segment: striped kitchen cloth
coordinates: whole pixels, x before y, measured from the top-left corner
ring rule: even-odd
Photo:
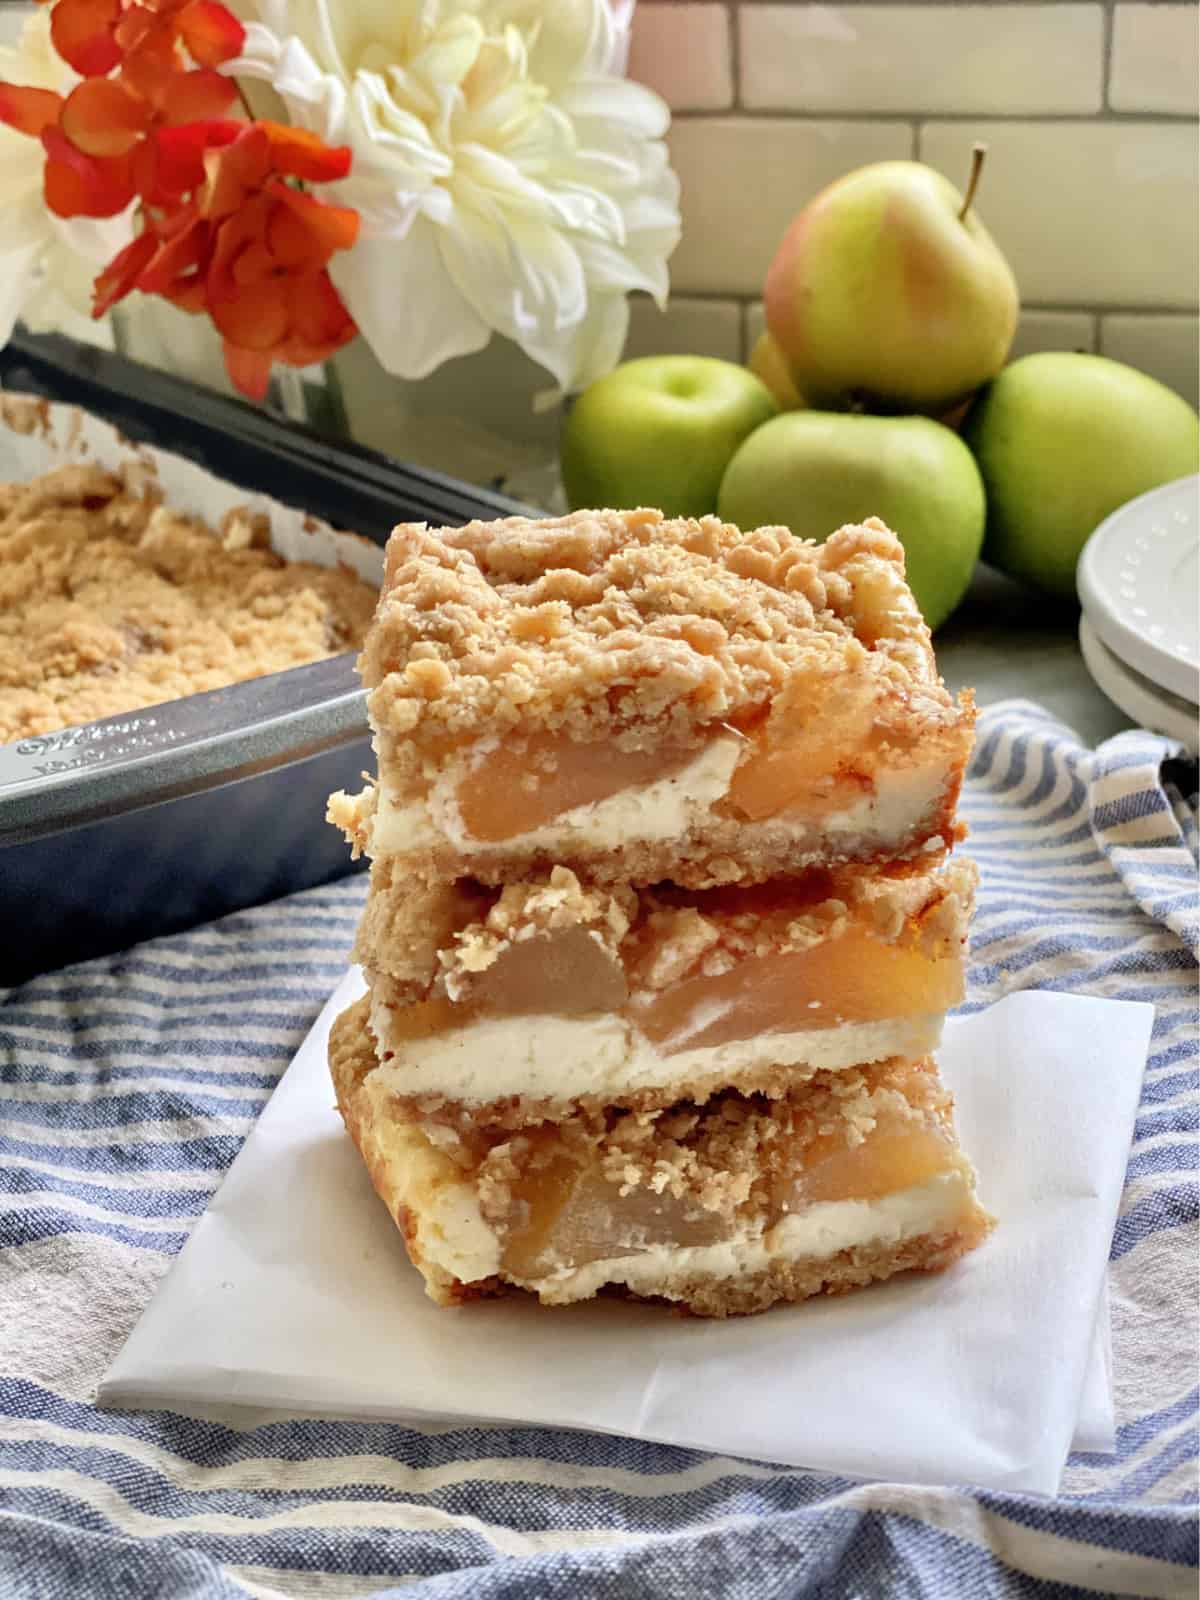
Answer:
[[[855,1482],[613,1437],[509,1427],[400,1427],[258,1413],[213,1417],[97,1411],[94,1388],[206,1204],[345,963],[366,885],[360,876],[0,993],[0,1596],[23,1600],[91,1597],[364,1596],[402,1589],[428,1600],[674,1596],[783,1600],[801,1596],[1196,1595],[1197,1314],[1196,768],[1164,739],[1128,732],[1092,753],[1037,706],[1012,701],[984,713],[964,807],[983,874],[967,1009],[1019,988],[1049,988],[1155,1002],[1157,1016],[1110,1270],[1118,1428],[1116,1457],[1072,1455],[1059,1498]]]

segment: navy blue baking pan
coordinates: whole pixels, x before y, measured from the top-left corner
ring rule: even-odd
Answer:
[[[0,747],[0,986],[16,985],[35,975],[336,878],[353,869],[344,839],[323,820],[327,796],[336,788],[357,788],[371,757],[364,701],[351,652],[276,674]],[[78,406],[112,423],[128,438],[184,455],[238,488],[259,491],[382,545],[396,522],[414,519],[446,526],[525,510],[497,494],[397,462],[377,452],[339,441],[112,354],[55,337],[18,334],[0,354],[0,387]]]

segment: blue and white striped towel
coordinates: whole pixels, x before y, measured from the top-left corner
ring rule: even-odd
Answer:
[[[1019,987],[1051,988],[1156,1002],[1157,1018],[1110,1269],[1118,1426],[1116,1458],[1073,1455],[1059,1499],[858,1483],[610,1437],[513,1428],[411,1428],[243,1413],[232,1420],[96,1411],[93,1389],[206,1203],[341,971],[366,888],[359,877],[0,993],[0,1595],[6,1600],[78,1600],[82,1597],[365,1596],[400,1588],[434,1600],[545,1596],[728,1596],[732,1600],[793,1600],[797,1596],[1196,1595],[1197,1319],[1196,770],[1165,740],[1131,732],[1092,752],[1035,706],[1011,702],[985,713],[964,806],[984,876],[967,1007],[974,1010]]]

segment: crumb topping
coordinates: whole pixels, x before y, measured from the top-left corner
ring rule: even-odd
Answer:
[[[891,1126],[930,1126],[950,1136],[953,1099],[937,1077],[932,1061],[889,1062],[854,1071],[816,1074],[797,1095],[776,1100],[726,1090],[699,1107],[686,1102],[661,1111],[628,1112],[616,1108],[589,1112],[506,1136],[483,1130],[451,1136],[461,1166],[475,1169],[475,1184],[484,1217],[501,1232],[528,1223],[527,1196],[543,1172],[569,1189],[571,1169],[592,1168],[623,1200],[644,1191],[683,1203],[694,1216],[714,1216],[726,1223],[776,1211],[780,1195],[818,1150],[821,1158],[860,1145],[885,1118]],[[447,1129],[439,1133],[446,1148]]]
[[[637,893],[626,887],[609,891],[585,888],[577,876],[566,867],[556,866],[542,883],[506,885],[483,918],[455,932],[449,947],[438,950],[439,985],[453,1002],[470,1002],[478,986],[472,981],[498,964],[514,946],[572,930],[583,930],[607,954],[615,959],[637,909]]]
[[[161,504],[159,489],[133,465],[121,476],[84,464],[63,466],[26,484],[6,485],[0,498],[0,743],[41,734],[306,663],[362,644],[376,602],[375,591],[351,572],[303,562],[287,563],[269,548],[266,523],[244,510],[231,511],[216,531]]]
[[[402,980],[408,988],[392,986],[391,1000],[399,1005],[435,993],[467,1006],[476,998],[476,978],[492,969],[512,947],[581,929],[626,968],[632,988],[658,992],[697,974],[715,978],[746,959],[806,949],[844,933],[852,921],[885,943],[908,941],[931,959],[957,950],[965,942],[978,873],[970,859],[953,859],[937,871],[816,870],[804,876],[746,889],[683,891],[667,884],[637,891],[622,885],[589,885],[567,867],[558,866],[523,883],[488,889],[467,879],[428,883],[395,858],[382,857],[372,865],[371,892],[355,946],[355,957],[371,970]]]
[[[416,1001],[429,987],[439,969],[439,953],[452,947],[457,934],[486,916],[495,894],[465,879],[442,882],[420,873],[405,859],[384,856],[371,863],[369,891],[352,952],[354,961],[388,974],[397,984],[397,1000]]]
[[[934,669],[929,633],[905,583],[902,544],[878,519],[840,529],[820,546],[777,527],[744,532],[715,518],[667,520],[654,510],[581,512],[542,521],[514,518],[434,530],[422,524],[400,525],[389,542],[383,598],[359,662],[384,760],[416,771],[411,745],[439,759],[465,742],[533,729],[636,748],[648,729],[679,748],[695,747],[714,723],[753,717],[799,673],[867,673],[880,700],[903,702],[905,713],[952,725],[959,714]]]

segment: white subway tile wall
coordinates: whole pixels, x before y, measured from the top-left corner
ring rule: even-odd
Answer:
[[[1195,406],[1200,402],[1198,376],[1200,369],[1200,321],[1195,315],[1167,315],[1155,316],[1115,313],[1100,318],[1099,349],[1102,354],[1137,367],[1178,391]]]
[[[726,5],[679,0],[671,4],[650,4],[639,6],[634,15],[628,69],[630,76],[657,91],[675,111],[708,111],[725,109],[733,105],[734,91],[729,11]]]
[[[1021,314],[1012,347],[1012,359],[1042,351],[1081,351],[1094,353],[1097,349],[1096,319],[1091,313],[1062,310],[1038,310],[1024,309]]]
[[[1200,262],[1195,216],[1200,163],[1195,127],[1156,121],[924,123],[919,147],[922,158],[961,184],[967,173],[973,141],[985,141],[991,148],[979,201],[979,213],[1008,257],[1026,301],[1095,306],[1178,308],[1195,302]]]
[[[1015,269],[1024,302],[1013,355],[1054,348],[1096,350],[1144,368],[1196,402],[1199,213],[1197,60],[1200,55],[1200,10],[1196,4],[1037,0],[1020,3],[782,3],[778,0],[639,0],[630,72],[662,93],[673,108],[672,153],[683,187],[684,236],[672,262],[673,300],[665,316],[645,304],[633,308],[628,354],[689,349],[728,357],[748,350],[762,325],[759,297],[766,267],[791,217],[829,180],[869,161],[917,155],[962,185],[973,140],[990,144],[978,209]]]
[[[1136,4],[1117,3],[1114,16],[1109,103],[1114,111],[1195,116],[1200,90],[1200,32],[1196,4]]]
[[[1102,104],[1103,6],[1096,4],[1011,5],[986,3],[950,6],[779,4],[746,5],[738,9],[742,103],[746,108],[812,112],[1004,113],[1097,113]]]
[[[743,359],[741,309],[737,301],[717,299],[692,299],[682,295],[673,295],[662,313],[648,296],[636,295],[630,301],[630,325],[624,351],[625,359],[657,354],[698,354],[736,362]]]
[[[670,136],[672,157],[682,184],[683,237],[671,261],[671,283],[677,293],[757,294],[780,238],[804,199],[847,171],[869,162],[912,156],[914,135],[911,125],[902,121],[810,121],[797,118],[681,117],[674,123]]]

